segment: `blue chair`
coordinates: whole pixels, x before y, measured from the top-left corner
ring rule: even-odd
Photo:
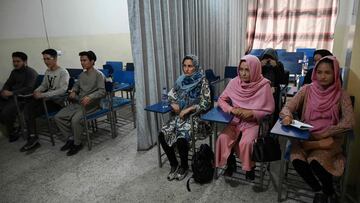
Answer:
[[[287,52],[286,49],[275,49],[278,55],[283,54],[281,53]]]
[[[83,69],[81,68],[68,68],[67,70],[70,76],[70,78],[74,78],[75,80],[78,79],[79,75],[83,72]]]
[[[264,49],[252,49],[249,54],[252,55],[259,57],[261,57],[259,56],[263,53]]]
[[[302,62],[304,57],[304,53],[302,52],[284,52],[279,55],[279,59],[283,64],[286,71],[287,69],[292,76],[293,74],[293,77],[290,77],[290,81],[292,81],[296,83],[296,80],[298,75],[301,75],[302,71]]]
[[[134,71],[135,67],[134,69],[134,63],[127,63],[126,66],[126,71]]]
[[[87,139],[88,145],[88,150],[92,150],[92,140],[90,136],[90,133],[89,126],[92,122],[96,122],[96,120],[102,117],[107,116],[107,117],[110,121],[111,134],[112,138],[115,138],[116,134],[115,123],[114,118],[112,112],[112,96],[113,84],[110,82],[105,82],[106,96],[106,97],[101,99],[100,104],[100,108],[93,112],[87,113],[84,107],[82,108],[83,114],[83,118],[85,127],[85,131]]]
[[[218,97],[217,95],[220,93],[220,86],[218,86],[222,84],[223,81],[224,87],[227,85],[228,80],[229,80],[238,76],[238,67],[236,66],[225,66],[224,77],[225,78],[216,81],[212,83],[214,90],[214,100],[216,101]]]
[[[307,61],[303,61],[309,65],[309,66],[314,65],[314,60],[313,56],[316,49],[314,48],[298,48],[297,47],[296,52],[303,52],[307,59]]]

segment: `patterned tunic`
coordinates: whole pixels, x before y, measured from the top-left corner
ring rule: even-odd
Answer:
[[[176,142],[178,138],[184,138],[188,141],[192,140],[191,139],[191,123],[189,113],[183,120],[177,115],[173,117],[162,127],[161,131],[164,135],[166,141],[169,146],[171,146]],[[185,109],[193,105],[195,105],[197,111],[199,110],[203,111],[207,110],[210,106],[211,102],[210,88],[208,82],[204,77],[201,82],[198,83],[197,87],[195,87],[195,92],[200,92],[200,98],[192,103],[182,108]],[[168,94],[168,98],[170,103],[174,103],[178,104],[179,99],[179,95],[184,95],[180,94],[181,89],[177,90],[176,91],[173,87]],[[200,118],[198,117],[194,117],[194,131],[195,133],[198,129]],[[185,100],[186,98],[181,98]],[[184,96],[186,97],[189,95]]]
[[[342,91],[340,102],[340,121],[335,125],[329,127],[324,134],[329,135],[334,139],[334,144],[331,149],[322,149],[304,150],[300,141],[296,141],[292,142],[291,160],[298,159],[305,161],[309,163],[313,160],[317,161],[330,173],[335,176],[340,176],[343,174],[345,162],[345,159],[342,153],[343,136],[348,130],[352,128],[352,124],[354,123],[353,116],[353,110],[350,98],[348,94],[343,90]],[[307,102],[306,102],[308,86],[304,86],[295,96],[295,97],[286,103],[284,107],[280,113],[280,117],[290,116],[291,118],[293,112],[297,112],[301,114],[298,115],[304,115],[305,110]],[[314,135],[309,136],[311,141],[320,139],[315,139]],[[301,120],[304,120],[303,116],[301,116]]]

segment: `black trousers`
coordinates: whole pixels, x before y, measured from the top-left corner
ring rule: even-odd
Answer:
[[[28,131],[28,135],[33,134],[35,133],[36,129],[36,118],[40,116],[45,114],[45,111],[43,103],[41,99],[34,99],[25,105],[24,110],[25,120]],[[54,112],[56,112],[62,109],[62,106],[54,102],[55,101],[47,100],[46,103],[47,109],[49,113]]]
[[[0,122],[6,126],[7,132],[8,132],[10,136],[14,133],[13,130],[13,126],[17,116],[17,110],[14,99],[13,98],[5,99],[0,97]]]
[[[324,194],[329,195],[331,195],[335,193],[333,186],[333,179],[332,175],[328,172],[321,166],[319,162],[314,160],[310,162],[310,164],[304,161],[297,159],[296,159],[292,161],[292,163],[297,172],[313,190],[313,191],[317,192],[322,190]]]
[[[178,166],[178,162],[176,158],[175,151],[175,146],[177,147],[179,154],[181,163],[180,167],[187,169],[189,168],[188,161],[188,155],[189,149],[188,142],[185,140],[187,139],[179,138],[177,141],[174,145],[170,147],[166,142],[163,133],[159,133],[159,140],[161,145],[167,156],[171,166],[175,167]]]

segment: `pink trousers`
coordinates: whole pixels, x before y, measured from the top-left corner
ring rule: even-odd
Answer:
[[[227,125],[218,138],[216,144],[216,167],[223,167],[227,164],[227,160],[231,152],[232,148],[234,148],[235,153],[242,163],[242,170],[246,171],[250,171],[255,164],[251,159],[253,148],[253,144],[258,135],[259,126],[257,125],[247,128],[240,124],[238,125],[229,124],[231,125]],[[242,132],[242,136],[239,143],[238,141],[239,136],[240,132]]]

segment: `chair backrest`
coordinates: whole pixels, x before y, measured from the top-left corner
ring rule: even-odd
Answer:
[[[314,48],[296,48],[296,52],[303,52],[306,56],[307,58],[311,58],[309,57],[313,58],[313,55],[316,49]]]
[[[123,69],[123,63],[120,61],[106,61],[107,66],[108,65],[111,65],[114,70],[114,72],[119,70],[122,71]]]
[[[252,55],[259,57],[262,53],[263,53],[264,49],[252,49],[249,54]]]
[[[282,53],[286,52],[286,49],[275,49],[278,55],[280,55]]]
[[[103,69],[106,70],[108,70],[108,74],[111,75],[113,75],[114,71],[113,67],[111,65],[107,64],[105,64],[104,66],[103,64]]]
[[[118,72],[118,77],[115,77],[119,80],[115,80],[114,78],[114,82],[122,83],[126,83],[132,85],[134,85],[135,84],[134,71],[120,71],[122,72]]]
[[[283,64],[285,69],[289,71],[291,75],[292,74],[301,74],[302,70],[302,65],[301,61],[302,61],[304,57],[304,53],[302,52],[284,52],[279,55],[279,59]]]
[[[296,52],[303,52],[304,54],[305,55],[306,55],[308,62],[307,60],[308,65],[312,65],[310,66],[314,65],[314,60],[313,55],[316,49],[314,48],[298,48],[297,47]]]
[[[126,63],[126,71],[134,71],[134,63]]]
[[[237,72],[238,67],[236,66],[225,66],[224,78],[226,78],[231,79],[236,77],[237,75],[238,77],[238,70]]]
[[[81,68],[68,68],[67,70],[71,78],[77,79],[79,76],[83,71],[83,69]]]

